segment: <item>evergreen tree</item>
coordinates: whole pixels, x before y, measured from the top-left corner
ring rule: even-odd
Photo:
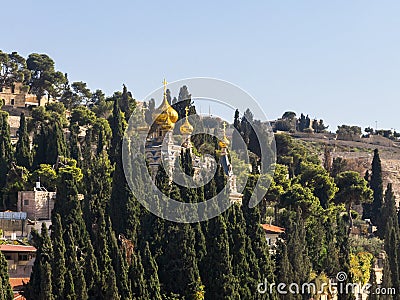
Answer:
[[[128,268],[126,263],[126,259],[119,248],[115,234],[112,230],[112,226],[109,217],[106,221],[106,232],[108,247],[110,250],[110,257],[112,260],[113,269],[114,269],[117,286],[121,299],[132,299],[131,291],[129,287],[128,278]]]
[[[229,209],[227,221],[231,253],[232,253],[232,266],[233,274],[239,282],[238,291],[241,299],[250,299],[252,295],[249,286],[258,285],[252,279],[249,263],[247,261],[247,253],[251,247],[251,243],[245,231],[246,229],[246,225],[241,208],[237,205],[235,205]]]
[[[73,278],[71,271],[67,271],[65,278],[65,285],[64,294],[62,298],[60,299],[71,300],[78,300],[77,295],[75,292],[75,290]]]
[[[28,169],[29,170],[31,166],[32,162],[32,158],[30,150],[30,145],[29,136],[27,128],[27,124],[26,120],[25,115],[23,112],[20,117],[20,125],[18,131],[18,140],[16,145],[15,160],[17,164],[17,165],[22,166]]]
[[[289,259],[288,249],[286,244],[283,241],[279,241],[277,245],[276,266],[276,278],[277,282],[282,283],[289,285],[295,282],[293,269]],[[293,295],[288,295],[282,294],[281,296],[280,294],[280,299],[292,299]]]
[[[9,170],[12,158],[12,149],[10,137],[10,128],[8,122],[8,113],[0,110],[0,201],[3,197],[2,191],[6,184],[7,174]]]
[[[38,299],[53,299],[52,286],[52,274],[51,263],[53,259],[53,250],[51,241],[45,223],[42,223],[41,233],[34,231],[32,233],[34,242],[37,248],[36,257],[32,271],[29,283],[25,287],[25,298],[35,300]]]
[[[144,300],[149,299],[149,297],[147,285],[145,279],[144,269],[142,264],[141,257],[139,253],[134,253],[132,257],[132,263],[130,267],[129,268],[129,279],[133,298],[139,300]]]
[[[55,300],[62,300],[64,295],[64,289],[66,273],[65,256],[65,244],[63,238],[63,232],[60,215],[56,213],[52,215],[52,223],[51,230],[52,228],[51,237],[53,246],[53,250],[54,256],[52,262],[52,282],[53,286],[52,289]]]
[[[370,287],[368,290],[369,294],[368,296],[368,300],[379,300],[379,296],[376,292],[378,288],[377,280],[376,276],[376,272],[374,268],[374,260],[373,262],[370,269],[370,277],[369,281]]]
[[[223,217],[220,215],[208,221],[207,248],[207,258],[208,276],[204,278],[206,299],[238,299],[239,296],[237,290],[238,283],[235,277],[234,278],[231,262],[231,255],[229,251],[229,243],[226,225]]]
[[[72,281],[77,299],[88,300],[88,293],[84,275],[82,265],[78,257],[77,250],[76,244],[74,238],[73,230],[71,225],[69,225],[64,235],[64,237],[66,248],[65,257],[67,269],[67,275],[72,274]],[[72,292],[66,289],[70,283],[68,282],[69,278],[67,277],[67,284],[64,290],[64,295],[68,295]],[[67,299],[67,296],[63,297]]]
[[[143,252],[143,266],[145,273],[145,278],[148,290],[149,299],[160,300],[161,300],[160,288],[160,284],[158,276],[158,268],[156,263],[150,251],[150,249],[148,243],[146,243],[145,248]]]
[[[180,224],[176,224],[169,222],[165,234],[168,237],[163,250],[163,254],[158,260],[160,280],[163,285],[163,290],[168,294],[172,293],[180,295],[186,299],[194,300],[201,287],[200,277],[197,262],[195,248],[195,235],[191,225],[184,223]]]
[[[10,300],[14,299],[13,293],[9,280],[8,269],[8,265],[6,260],[2,252],[0,250],[0,299],[3,300]]]
[[[51,275],[52,273],[51,266],[49,262],[44,262],[41,266],[41,271],[40,269],[41,274],[40,291],[39,299],[42,300],[53,300],[54,298],[52,291],[52,279]]]
[[[69,150],[70,156],[70,157],[74,159],[78,162],[79,167],[82,159],[82,155],[79,142],[78,139],[79,129],[79,125],[76,123],[70,125]]]
[[[390,264],[387,258],[387,256],[384,261],[383,268],[383,274],[381,286],[383,288],[387,288],[385,289],[391,288],[393,287],[391,269]],[[384,295],[383,297],[385,297]]]
[[[128,91],[124,83],[120,103],[120,108],[123,113],[124,113],[126,121],[127,119],[128,121],[133,112],[135,108],[135,101],[132,96],[131,92]]]
[[[382,223],[383,221],[381,217],[381,211],[383,203],[383,186],[382,171],[381,162],[378,149],[374,149],[374,155],[372,163],[372,170],[370,182],[370,187],[373,192],[373,201],[371,205],[371,210],[370,214],[372,223],[379,227],[383,225]]]

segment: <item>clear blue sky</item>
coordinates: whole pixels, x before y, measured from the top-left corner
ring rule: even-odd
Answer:
[[[309,113],[311,117],[323,118],[335,130],[337,124],[343,123],[374,127],[377,120],[379,127],[400,129],[399,109],[400,87],[400,0],[349,0],[327,1],[315,0],[211,1],[91,1],[80,0],[57,1],[23,0],[17,4],[13,1],[3,2],[1,6],[1,40],[0,49],[7,52],[16,51],[25,56],[31,52],[47,53],[55,60],[57,69],[68,73],[71,81],[86,81],[91,89],[103,89],[107,95],[120,88],[124,82],[139,100],[160,85],[163,77],[171,81],[183,78],[203,76],[220,78],[234,83],[245,89],[259,101],[270,118],[276,118],[286,110]]]

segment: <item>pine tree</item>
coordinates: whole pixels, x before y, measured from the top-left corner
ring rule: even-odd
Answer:
[[[31,166],[32,162],[32,158],[30,150],[30,145],[29,136],[27,128],[27,124],[26,120],[25,115],[23,112],[20,117],[20,125],[18,131],[18,140],[16,145],[15,160],[17,164],[17,165],[22,166],[28,169],[29,170]]]

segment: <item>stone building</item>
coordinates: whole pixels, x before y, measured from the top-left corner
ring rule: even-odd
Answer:
[[[22,191],[18,192],[18,198],[17,207],[18,211],[27,213],[27,218],[34,221],[41,220],[47,220],[51,219],[51,213],[54,207],[56,195],[56,192],[51,192],[47,191],[44,187],[41,187],[40,182],[37,182],[35,187],[33,191]]]
[[[37,95],[30,94],[28,91],[29,88],[21,83],[16,83],[10,87],[4,87],[0,88],[0,100],[3,101],[5,106],[20,107],[39,106],[43,106],[48,102],[47,96],[43,96],[39,101],[36,96]]]

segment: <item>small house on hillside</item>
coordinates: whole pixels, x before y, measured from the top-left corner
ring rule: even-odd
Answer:
[[[281,227],[269,224],[261,224],[262,228],[263,228],[266,235],[266,239],[270,247],[275,247],[278,240],[281,234],[285,232],[285,229]]]

